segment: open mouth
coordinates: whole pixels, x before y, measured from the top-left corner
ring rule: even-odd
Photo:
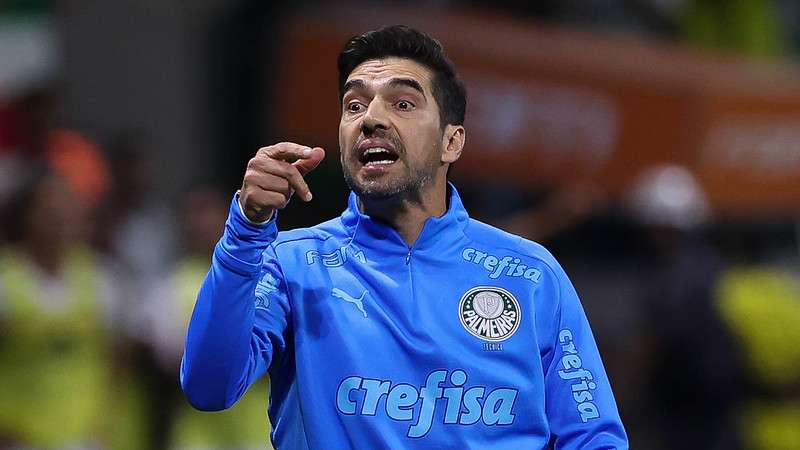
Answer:
[[[366,167],[376,166],[386,166],[392,164],[399,159],[399,155],[392,150],[382,147],[373,147],[363,150],[358,160]]]

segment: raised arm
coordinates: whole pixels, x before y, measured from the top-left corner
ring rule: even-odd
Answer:
[[[265,372],[275,357],[285,348],[286,340],[285,332],[291,311],[286,296],[286,285],[281,268],[271,244],[277,236],[274,211],[285,206],[295,191],[306,201],[311,200],[310,192],[302,177],[322,160],[324,151],[290,143],[283,143],[262,148],[249,163],[241,191],[233,199],[223,235],[215,249],[210,270],[201,287],[189,325],[180,375],[182,389],[192,405],[201,410],[220,410],[232,406],[253,382]]]

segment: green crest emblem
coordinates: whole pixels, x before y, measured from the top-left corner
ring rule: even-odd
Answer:
[[[462,297],[459,303],[459,318],[465,329],[475,336],[481,339],[494,342],[506,340],[516,332],[520,321],[520,307],[516,298],[508,291],[502,288],[487,286],[480,286],[468,290]]]

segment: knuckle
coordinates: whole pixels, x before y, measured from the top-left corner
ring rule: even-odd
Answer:
[[[280,142],[269,147],[271,151],[271,154],[282,154],[286,152],[290,147],[291,143],[287,142]]]
[[[265,190],[277,192],[281,191],[285,183],[285,181],[282,177],[271,174],[267,174],[264,178],[262,186],[263,186]]]
[[[246,189],[251,189],[254,187],[259,185],[261,180],[259,179],[263,176],[261,174],[255,171],[248,171],[243,178],[243,184]]]
[[[280,154],[279,149],[275,146],[270,146],[266,147],[262,147],[257,153],[254,158],[260,162],[268,161],[273,159]]]
[[[296,143],[288,141],[277,143],[276,146],[280,146],[282,150],[290,151],[291,150],[295,148],[300,147],[300,145]]]
[[[265,192],[265,200],[270,207],[281,209],[286,205],[285,197],[281,193],[273,191]]]
[[[287,164],[286,166],[287,176],[293,179],[294,180],[298,180],[296,179],[302,180],[302,176],[299,171],[295,166],[291,164]]]
[[[274,164],[272,166],[275,174],[285,179],[291,178],[291,165],[286,162],[278,160],[273,160]]]
[[[248,168],[245,172],[243,179],[246,181],[251,180],[255,177],[257,176],[257,172],[252,168]]]
[[[264,158],[257,163],[257,167],[259,171],[265,174],[272,175],[282,176],[282,161],[276,159],[268,158]]]
[[[273,153],[276,153],[283,157],[296,157],[307,147],[298,143],[290,142],[282,142],[275,145]]]
[[[262,210],[266,208],[274,207],[275,203],[270,196],[268,192],[262,191],[255,195],[254,196],[254,200],[252,204],[259,210]]]
[[[266,171],[269,166],[269,162],[273,160],[267,156],[260,156],[253,159],[249,168],[257,171],[262,172]]]
[[[278,192],[284,193],[288,191],[290,189],[290,185],[289,181],[284,178],[276,177],[275,190]]]

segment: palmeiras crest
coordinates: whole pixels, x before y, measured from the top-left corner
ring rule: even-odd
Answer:
[[[496,342],[505,340],[512,336],[518,329],[521,317],[519,301],[508,291],[499,287],[479,286],[468,290],[462,297],[459,303],[459,319],[464,328],[473,335],[483,340]]]

